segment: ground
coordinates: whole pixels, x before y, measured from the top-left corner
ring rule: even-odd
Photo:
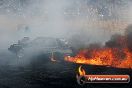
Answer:
[[[0,88],[120,88],[131,88],[132,84],[132,82],[131,82],[128,84],[89,84],[81,86],[77,84],[76,79],[76,75],[77,69],[80,65],[81,64],[76,64],[63,61],[62,62],[56,61],[58,62],[45,61],[45,57],[37,58],[36,58],[29,64],[24,66],[6,65],[1,65],[0,68]],[[127,74],[131,75],[132,71],[131,69],[123,69],[107,67],[98,66],[88,65],[83,65],[83,67],[86,71],[87,74]],[[35,60],[36,59],[38,60]]]

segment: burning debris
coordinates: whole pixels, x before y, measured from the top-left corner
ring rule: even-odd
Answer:
[[[105,46],[98,48],[90,48],[90,47],[87,49],[80,50],[78,54],[76,56],[72,57],[69,56],[65,57],[65,60],[70,62],[77,63],[85,64],[98,65],[108,66],[112,67],[121,68],[132,68],[132,63],[131,65],[132,59],[131,45],[130,47],[131,43],[131,40],[130,40],[132,37],[131,38],[132,32],[132,26],[130,26],[126,28],[126,30],[125,35],[117,35],[117,34],[112,36],[110,40],[106,42]]]
[[[120,57],[120,54],[118,55],[115,54],[115,50],[117,52],[119,52],[119,49],[113,48],[114,49],[110,48],[103,48],[105,49],[101,49],[97,50],[99,49],[95,49],[91,51],[90,52],[90,56],[88,50],[83,50],[78,53],[80,54],[78,54],[74,57],[65,57],[65,60],[71,62],[84,64],[99,65],[109,66],[113,67],[122,68],[132,68],[132,63],[131,65],[132,59],[131,60],[132,56],[132,53],[126,49],[123,50],[123,52],[125,55],[125,57],[123,59],[117,58]],[[88,54],[89,56],[86,55]]]

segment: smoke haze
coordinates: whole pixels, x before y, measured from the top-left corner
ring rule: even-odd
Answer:
[[[15,43],[19,40],[26,36],[31,38],[32,39],[42,36],[60,38],[64,38],[70,41],[71,46],[79,47],[81,45],[87,45],[94,42],[99,42],[103,44],[108,40],[110,39],[111,35],[116,34],[116,33],[123,34],[125,29],[128,25],[132,23],[131,18],[131,11],[132,9],[131,4],[132,2],[129,0],[99,0],[101,1],[95,0],[0,0],[0,51],[7,50],[7,49],[11,44]]]

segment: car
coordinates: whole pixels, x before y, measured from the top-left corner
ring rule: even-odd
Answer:
[[[49,57],[51,61],[58,61],[55,59],[62,60],[63,60],[63,57],[68,55],[72,55],[72,50],[69,44],[67,43],[69,42],[64,39],[59,38],[43,37],[38,37],[32,40],[29,39],[31,38],[25,37],[21,40],[19,40],[17,44],[14,44],[9,47],[8,50],[15,54],[18,58],[32,57],[40,55],[47,55],[47,57]]]

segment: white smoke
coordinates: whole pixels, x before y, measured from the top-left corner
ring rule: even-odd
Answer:
[[[65,38],[72,42],[71,44],[83,43],[86,45],[93,42],[99,42],[103,43],[108,40],[111,36],[112,34],[117,33],[123,33],[123,29],[127,27],[132,22],[130,16],[131,18],[131,7],[129,3],[131,3],[132,2],[124,1],[120,2],[123,3],[121,8],[115,2],[108,3],[107,1],[101,0],[97,3],[96,0],[1,0],[0,3],[0,50],[4,49],[8,50],[7,49],[11,44],[18,43],[16,42],[26,36],[31,38],[29,39],[33,39],[42,36],[52,37],[59,38]],[[108,17],[103,14],[104,13],[99,11],[103,11],[107,13]],[[77,38],[77,42],[73,43],[75,38],[76,40]],[[125,11],[128,14],[124,14]],[[120,1],[122,0],[117,0]]]

